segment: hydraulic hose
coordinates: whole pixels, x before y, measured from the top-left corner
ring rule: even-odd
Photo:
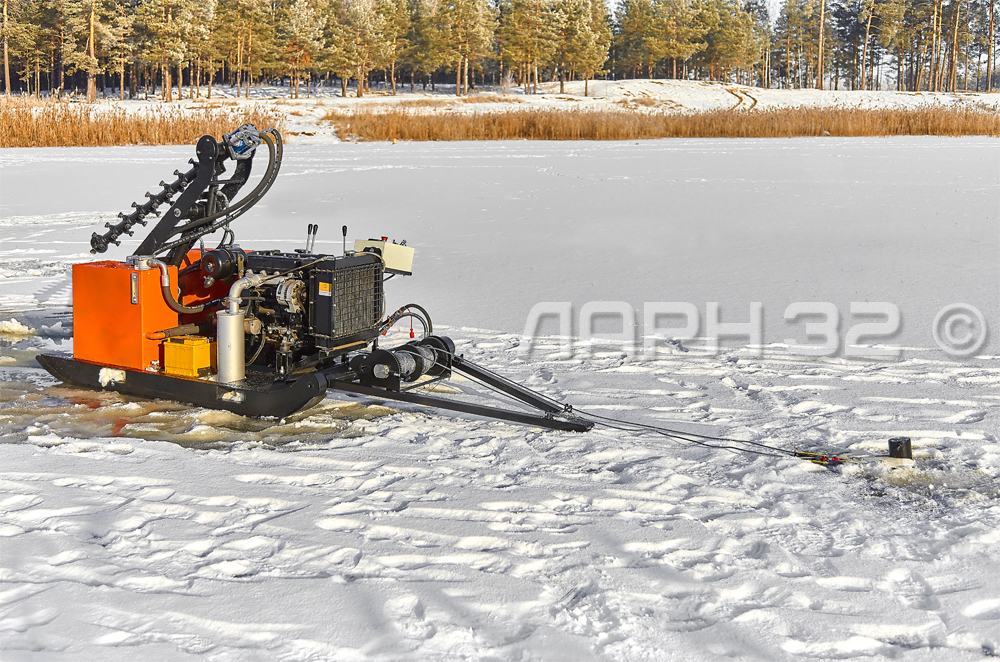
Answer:
[[[146,339],[159,340],[184,335],[207,335],[211,328],[212,324],[186,324],[154,332],[150,332],[145,334]]]
[[[283,143],[279,133],[273,128],[259,132],[262,139],[267,145],[269,154],[269,161],[267,169],[258,185],[246,196],[227,208],[206,217],[197,220],[175,230],[174,234],[181,234],[202,228],[196,235],[176,240],[160,247],[156,252],[162,253],[184,243],[192,241],[198,237],[209,234],[233,221],[247,211],[265,195],[273,184],[280,169],[283,153]]]
[[[381,327],[381,331],[385,332],[394,325],[401,319],[408,316],[420,319],[420,317],[409,312],[408,309],[412,308],[417,310],[422,314],[425,330],[425,335],[433,335],[433,328],[431,318],[428,312],[422,307],[414,303],[410,303],[401,307],[386,320]]]
[[[204,311],[205,305],[189,307],[181,304],[176,300],[172,291],[169,274],[168,267],[165,263],[157,259],[150,259],[147,264],[159,268],[161,275],[161,291],[165,302],[170,309],[180,314],[196,314]]]

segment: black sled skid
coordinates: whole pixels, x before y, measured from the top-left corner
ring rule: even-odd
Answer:
[[[458,356],[452,358],[451,369],[462,373],[517,401],[522,407],[522,411],[415,392],[423,383],[404,388],[361,382],[354,371],[346,364],[296,375],[287,380],[275,379],[273,374],[247,370],[247,378],[239,384],[222,384],[209,380],[106,366],[77,360],[63,354],[41,354],[36,357],[40,365],[64,383],[140,397],[169,399],[209,408],[222,409],[246,416],[284,418],[298,411],[314,406],[324,399],[328,391],[343,391],[380,399],[393,400],[555,430],[583,432],[592,429],[593,423],[572,415],[563,405]]]

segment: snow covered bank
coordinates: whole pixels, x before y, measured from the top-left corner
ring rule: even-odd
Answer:
[[[386,234],[415,246],[414,277],[388,283],[389,306],[420,301],[466,356],[565,401],[605,415],[798,448],[872,452],[900,434],[913,438],[916,468],[891,472],[873,463],[832,471],[801,460],[736,454],[609,430],[566,435],[347,398],[272,424],[169,403],[149,403],[62,387],[31,364],[35,351],[71,346],[59,334],[0,337],[0,553],[0,657],[13,659],[406,660],[625,660],[982,659],[1000,649],[1000,445],[997,441],[1000,359],[992,338],[976,358],[955,361],[935,344],[929,327],[937,310],[955,301],[977,306],[996,329],[998,141],[990,139],[655,141],[640,143],[341,144],[289,147],[281,176],[269,196],[235,228],[245,247],[301,247],[307,223],[320,223],[319,247],[338,252],[343,222],[354,237]],[[20,150],[0,151],[1,318],[41,330],[67,321],[68,283],[58,270],[85,258],[90,233],[193,154],[191,148]],[[737,337],[712,354],[699,341],[665,344],[656,358],[598,346],[592,356],[561,357],[559,338],[543,338],[530,359],[520,352],[527,311],[543,302],[625,301],[640,315],[645,302],[719,302],[726,321],[746,322],[751,301],[763,302],[765,347],[759,352]],[[904,347],[898,361],[843,357],[851,302],[891,301],[901,309],[902,329],[884,342]],[[817,343],[782,314],[797,301],[832,302],[842,313],[837,356],[814,358],[793,354],[784,338]],[[56,185],[64,196],[40,195]]]
[[[148,113],[166,108],[179,112],[213,109],[244,110],[257,112],[278,111],[284,118],[287,139],[293,144],[338,142],[332,123],[322,118],[332,111],[367,110],[405,108],[410,112],[443,115],[490,113],[529,109],[639,112],[644,113],[694,113],[732,109],[776,110],[794,108],[846,108],[867,110],[965,106],[1000,111],[1000,94],[971,92],[942,93],[929,92],[798,90],[766,89],[733,84],[698,81],[633,79],[617,81],[590,81],[588,97],[584,95],[583,81],[566,82],[564,92],[560,94],[558,82],[539,85],[539,94],[524,94],[522,89],[514,88],[505,96],[496,88],[484,88],[467,97],[455,97],[445,85],[434,91],[417,89],[410,93],[408,86],[400,86],[395,97],[382,89],[360,98],[339,96],[339,88],[319,88],[310,96],[292,99],[287,88],[265,86],[253,88],[250,99],[236,98],[228,88],[213,88],[213,98],[184,99],[168,104],[155,100],[101,100],[97,105],[98,112],[123,109],[129,113]]]

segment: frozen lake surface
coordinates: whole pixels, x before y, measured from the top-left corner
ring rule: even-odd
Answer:
[[[38,329],[36,334],[0,336],[0,657],[6,660],[451,660],[981,659],[1000,651],[1000,444],[997,440],[1000,364],[994,336],[968,359],[942,352],[931,331],[938,311],[960,302],[981,310],[986,327],[997,328],[1000,197],[1000,140],[981,138],[711,140],[628,143],[454,143],[290,145],[272,193],[233,227],[245,248],[301,248],[308,223],[320,224],[318,249],[339,253],[343,223],[351,239],[387,235],[415,246],[414,276],[387,283],[387,307],[419,302],[468,357],[566,402],[613,417],[809,450],[882,453],[889,436],[911,436],[917,461],[913,468],[889,470],[876,461],[829,469],[797,459],[736,454],[612,430],[559,434],[346,397],[279,422],[61,387],[32,362],[39,349],[70,349],[68,265],[89,259],[89,236],[193,155],[193,147],[0,150],[0,317]],[[700,312],[699,338],[662,344],[656,357],[607,345],[565,356],[558,338],[543,338],[526,358],[521,334],[530,310],[540,302],[570,302],[575,316],[587,302],[628,303],[640,330],[647,302],[687,302]],[[804,356],[785,342],[822,343],[785,314],[795,302],[829,303],[838,313],[832,356]],[[753,302],[761,302],[763,348],[733,336],[717,354],[704,348],[708,302],[719,302],[722,322],[748,322]],[[898,346],[898,358],[849,357],[849,333],[860,323],[889,323],[884,316],[851,314],[851,303],[889,302],[900,312],[897,331],[860,338],[857,354]],[[598,317],[594,330],[614,333],[622,321]],[[138,244],[138,236],[106,255],[120,260]]]

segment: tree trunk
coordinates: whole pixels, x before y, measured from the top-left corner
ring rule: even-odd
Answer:
[[[987,74],[986,91],[992,91],[992,81],[994,73],[995,53],[996,46],[994,28],[994,0],[990,0],[989,11],[989,50],[987,60]]]
[[[163,100],[167,102],[173,102],[173,92],[170,67],[169,64],[162,67],[163,75]]]
[[[897,91],[902,91],[903,89],[905,70],[905,56],[901,42],[898,47],[897,68]]]
[[[817,72],[817,79],[816,88],[821,90],[825,89],[823,80],[824,68],[824,52],[825,20],[825,12],[826,0],[820,0],[821,6],[821,10],[819,26],[818,53]]]
[[[231,76],[235,74],[236,89],[238,98],[240,95],[242,87],[242,73],[243,51],[243,44],[242,39],[238,37],[237,42],[237,55],[235,72],[230,67],[230,72]]]
[[[251,80],[252,71],[251,67],[252,37],[253,33],[251,28],[248,32],[248,40],[246,54],[247,54],[246,61],[246,83],[245,98],[249,99],[249,91]]]
[[[969,91],[969,73],[970,69],[969,64],[969,60],[971,48],[971,45],[967,45],[965,52],[965,67],[964,65],[965,72],[964,87],[965,91]],[[966,14],[967,18],[967,33],[971,35],[971,19],[972,13],[971,0],[967,1],[967,10]],[[977,91],[978,89],[978,80],[977,82]]]
[[[934,69],[934,84],[933,91],[941,91],[943,84],[943,75],[942,71],[944,66],[942,59],[942,45],[944,10],[943,3],[939,0],[938,7],[935,30]]]
[[[958,32],[961,9],[961,0],[957,0],[956,5],[955,21],[953,29],[951,55],[948,76],[948,91],[954,92],[957,91],[957,76],[958,54],[959,43],[958,42]]]
[[[340,75],[341,87],[341,93],[342,91],[341,97],[346,99],[347,94],[347,90],[348,80],[346,76]]]
[[[790,29],[786,29],[786,61],[785,84],[785,88],[787,89],[791,88],[791,77],[790,54],[791,54],[790,47]]]
[[[95,103],[97,98],[96,81],[96,73],[94,64],[92,64],[95,57],[95,30],[94,26],[95,20],[95,8],[96,0],[91,0],[89,20],[89,36],[87,50],[88,57],[89,57],[87,73],[87,84],[86,101],[89,103]]]
[[[4,69],[5,92],[7,96],[11,96],[10,70],[9,65],[7,27],[8,19],[7,0],[3,0],[3,47]]]
[[[872,0],[869,6],[869,14],[866,27],[865,36],[865,40],[862,54],[861,71],[861,90],[867,90],[867,55],[870,36],[870,30],[873,14],[874,4],[875,0]]]
[[[926,40],[921,37],[920,45],[917,51],[914,55],[916,59],[914,66],[914,78],[913,91],[920,91],[922,82],[924,62],[927,44]]]

